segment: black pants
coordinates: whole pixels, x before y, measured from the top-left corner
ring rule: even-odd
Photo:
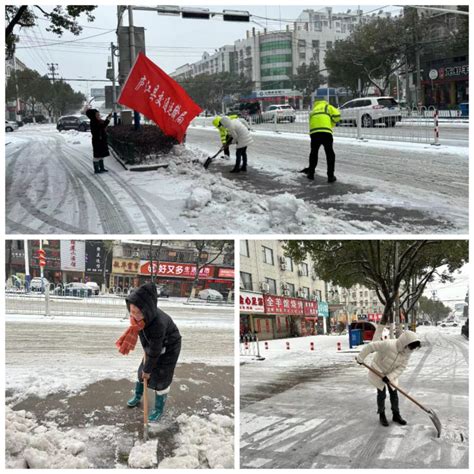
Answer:
[[[242,160],[242,168],[246,168],[247,164],[247,147],[242,147],[244,148],[238,148],[236,151],[236,158],[235,169],[240,169],[240,164]]]
[[[230,153],[229,146],[225,146],[223,151],[225,156],[230,157]]]
[[[327,174],[328,178],[332,178],[334,176],[335,166],[335,154],[333,148],[333,136],[331,133],[317,132],[310,135],[311,139],[311,150],[309,160],[309,174],[314,174],[316,168],[318,163],[318,155],[319,149],[321,145],[323,146],[325,151],[327,163]]]
[[[393,389],[389,386],[388,387],[390,397],[391,407],[393,413],[399,413],[399,401],[398,394],[397,390]],[[377,401],[378,413],[381,413],[385,411],[386,386],[383,390],[377,389]]]

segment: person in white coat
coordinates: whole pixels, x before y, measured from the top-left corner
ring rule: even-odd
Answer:
[[[248,128],[239,120],[231,120],[229,117],[225,116],[220,119],[220,126],[225,128],[228,132],[229,137],[233,140],[229,141],[237,147],[236,154],[236,160],[235,165],[231,172],[236,173],[242,171],[247,171],[247,148],[253,141]]]
[[[393,415],[393,421],[402,425],[408,423],[400,416],[398,393],[390,384],[392,381],[396,386],[398,383],[398,379],[406,368],[410,357],[413,351],[421,347],[421,343],[417,334],[411,331],[404,331],[398,339],[380,341],[372,342],[364,347],[356,358],[357,363],[362,363],[369,354],[375,353],[370,365],[384,376],[383,378],[378,377],[375,373],[369,371],[368,376],[369,381],[377,388],[377,405],[380,422],[384,427],[389,425],[385,414],[386,385],[388,387]]]

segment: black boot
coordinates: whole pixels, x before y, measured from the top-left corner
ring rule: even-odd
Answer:
[[[96,174],[100,173],[99,164],[98,162],[94,161],[93,164],[94,169],[94,173]]]
[[[99,162],[99,170],[101,173],[104,172],[108,172],[108,170],[104,168],[104,162],[102,158]]]
[[[240,168],[238,168],[234,167],[230,172],[231,173],[236,173],[240,172]]]
[[[307,174],[309,172],[309,168],[305,168],[299,171],[301,173]]]
[[[380,412],[379,415],[380,424],[383,426],[388,427],[389,425],[389,423],[385,415],[385,412]]]
[[[402,418],[400,414],[400,412],[393,412],[393,419],[392,417],[393,422],[395,422],[401,425],[406,425],[407,423],[407,421]]]
[[[307,177],[310,180],[314,180],[314,176],[315,176],[313,172],[309,171],[308,170]]]
[[[328,183],[332,183],[337,181],[336,177],[334,175],[330,177],[328,177]]]
[[[247,171],[247,169],[246,165],[243,165],[240,169],[240,171],[245,172]]]

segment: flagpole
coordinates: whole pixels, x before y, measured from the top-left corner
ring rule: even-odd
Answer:
[[[132,68],[135,62],[136,58],[135,35],[134,27],[133,14],[133,6],[129,5],[128,7],[129,29],[129,34],[130,56],[130,68]],[[134,110],[134,127],[137,132],[140,128],[140,113]]]

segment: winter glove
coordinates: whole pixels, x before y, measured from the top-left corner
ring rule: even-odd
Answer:
[[[390,381],[388,377],[386,376],[385,375],[382,379],[384,383],[388,384],[389,386],[390,382]]]
[[[230,137],[227,138],[226,142],[226,146],[228,146],[232,143],[233,139],[234,138],[230,136]]]
[[[358,355],[356,358],[355,356],[355,361],[360,365],[362,365],[362,361],[363,362],[359,357]]]

